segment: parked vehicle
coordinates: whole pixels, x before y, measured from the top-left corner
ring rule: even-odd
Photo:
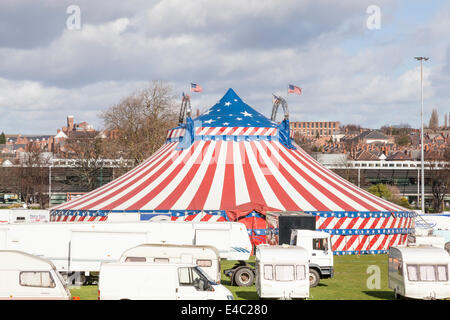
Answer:
[[[277,246],[259,245],[256,250],[256,289],[257,293],[260,298],[277,299],[305,299],[309,297],[309,280],[307,275],[308,265],[308,253],[303,247],[285,245]]]
[[[33,222],[49,222],[49,210],[38,210],[24,209],[18,208],[16,209],[6,209],[0,210],[0,224],[5,223]]]
[[[321,279],[334,277],[334,273],[333,252],[331,248],[331,234],[322,231],[318,231],[294,229],[291,234],[291,245],[299,246],[304,248],[308,251],[309,265],[309,278],[311,287],[316,287],[319,283]]]
[[[8,300],[12,299],[21,300],[70,300],[71,296],[70,292],[67,288],[65,282],[57,271],[55,267],[50,261],[24,252],[7,250],[0,250],[0,300]]]
[[[296,211],[288,211],[284,212],[266,212],[266,240],[268,244],[273,245],[290,244],[291,231],[294,229],[302,229],[315,230],[316,219],[311,215]],[[253,285],[255,278],[255,271],[252,266],[242,261],[238,261],[232,268],[224,270],[224,274],[230,278],[232,285],[243,286],[249,286]]]
[[[99,271],[102,262],[117,262],[125,250],[141,244],[150,243],[188,245],[212,245],[218,250],[220,258],[232,260],[248,260],[251,252],[251,244],[244,224],[236,222],[174,222],[135,222],[101,223],[28,223],[0,225],[0,250],[19,250],[42,257],[50,259],[55,265],[58,270],[66,276],[70,276],[77,272],[77,284],[85,283],[86,278]]]
[[[218,250],[212,246],[181,245],[161,244],[143,244],[126,250],[122,255],[119,262],[135,262],[158,263],[185,263],[194,264],[201,268],[207,275],[217,283],[220,283],[221,274],[220,271],[220,258]]]
[[[437,230],[433,230],[433,235],[439,236],[443,238],[444,240],[444,247],[446,251],[450,254],[450,230],[445,230],[435,229]]]
[[[445,247],[445,241],[444,237],[431,234],[433,235],[409,235],[408,240],[408,246],[432,246],[444,249]]]
[[[388,268],[389,286],[394,292],[396,298],[405,297],[419,299],[444,299],[450,297],[450,284],[449,275],[450,257],[448,253],[443,249],[430,246],[414,246],[412,247],[390,247],[389,252]]]
[[[101,265],[99,280],[99,288],[98,292],[100,300],[233,300],[233,295],[229,290],[208,277],[199,267],[192,264],[176,264],[142,263],[128,262],[130,263],[105,263]]]

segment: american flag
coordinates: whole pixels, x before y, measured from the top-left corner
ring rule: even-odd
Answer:
[[[289,84],[288,89],[288,93],[296,93],[300,95],[301,93],[302,95],[302,89],[300,87],[293,85]]]
[[[193,92],[202,92],[203,89],[202,88],[200,85],[193,83],[191,83],[191,86],[190,91]]]

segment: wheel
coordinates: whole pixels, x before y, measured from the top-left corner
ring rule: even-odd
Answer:
[[[314,269],[310,269],[309,272],[310,287],[315,287],[319,284],[320,280],[320,276],[319,272]]]
[[[241,268],[235,272],[234,279],[234,281],[238,287],[247,287],[253,285],[254,279],[254,273],[248,268]]]
[[[447,242],[445,245],[445,249],[450,255],[450,242]]]

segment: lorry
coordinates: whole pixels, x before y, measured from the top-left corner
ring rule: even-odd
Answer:
[[[220,267],[220,256],[218,251],[214,246],[200,245],[183,245],[161,244],[143,244],[126,250],[118,261],[123,263],[128,262],[163,263],[187,263],[194,264],[201,268],[207,275],[217,283],[220,283],[221,278]]]
[[[321,279],[334,277],[334,267],[333,253],[331,247],[331,234],[322,231],[318,231],[294,229],[291,233],[291,245],[298,246],[305,248],[308,254],[309,264],[309,278],[311,287],[316,287],[319,283]]]
[[[301,247],[285,245],[279,246],[269,246],[265,244],[257,246],[256,252],[256,261],[255,265],[256,275],[256,290],[260,299],[280,299],[284,300],[299,299],[305,299],[309,297],[309,293],[310,287],[307,272],[309,268],[308,263],[309,258],[307,250]]]
[[[238,222],[195,222],[173,221],[155,222],[79,223],[61,223],[57,222],[45,223],[17,223],[0,225],[0,250],[19,250],[49,259],[64,276],[79,284],[95,280],[102,262],[117,262],[125,250],[138,245],[150,243],[163,244],[194,245],[210,245],[216,248],[221,259],[232,260],[248,260],[251,252],[251,245],[245,225]]]
[[[431,246],[420,246],[406,247],[394,246],[389,248],[388,263],[388,285],[390,289],[394,290],[394,295],[396,299],[403,297],[418,299],[445,299],[450,297],[450,286],[449,275],[450,257],[448,253],[443,249]]]
[[[227,288],[222,285],[218,284],[211,279],[197,266],[193,264],[176,264],[128,262],[128,263],[117,262],[115,263],[102,263],[100,270],[99,280],[98,295],[99,300],[233,300],[233,295]]]
[[[65,282],[57,271],[54,265],[48,260],[23,252],[11,250],[0,250],[0,300],[71,300],[71,295]]]
[[[266,212],[266,237],[267,243],[271,245],[275,245],[290,244],[291,238],[291,234],[292,230],[296,229],[311,230],[316,230],[316,218],[312,215],[297,211],[286,211],[282,212]]]

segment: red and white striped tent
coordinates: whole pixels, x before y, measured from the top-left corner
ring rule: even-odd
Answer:
[[[167,214],[173,220],[212,220],[216,221],[235,220],[245,221],[254,242],[264,241],[264,215],[266,210],[293,211],[302,211],[316,216],[318,229],[331,233],[335,254],[384,253],[392,245],[404,244],[412,230],[415,213],[366,192],[327,169],[290,140],[288,119],[279,124],[270,120],[246,104],[233,90],[229,89],[225,96],[206,112],[193,120],[188,117],[185,123],[169,131],[166,143],[152,156],[129,172],[109,183],[83,196],[53,208],[51,212],[51,221],[106,221],[109,214],[115,212],[139,212],[141,221]]]

